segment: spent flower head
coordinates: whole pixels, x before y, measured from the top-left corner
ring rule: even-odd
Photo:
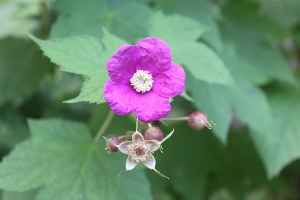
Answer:
[[[109,140],[105,138],[108,143],[110,143],[116,147],[117,147],[119,151],[123,153],[128,155],[128,157],[126,163],[126,170],[120,173],[120,175],[126,172],[126,171],[134,169],[137,164],[141,162],[144,165],[148,168],[153,170],[162,176],[166,178],[169,178],[157,171],[155,168],[156,162],[154,157],[152,154],[157,150],[161,148],[161,144],[166,140],[173,134],[174,130],[162,140],[161,141],[153,140],[146,140],[141,133],[137,131],[133,133],[131,141],[125,141],[121,143],[118,145],[113,144]]]
[[[103,92],[106,101],[114,112],[119,115],[127,115],[134,112],[137,118],[146,122],[158,120],[168,114],[171,108],[169,101],[169,99],[182,93],[184,89],[185,75],[183,68],[172,62],[170,47],[162,40],[152,37],[141,39],[136,45],[124,45],[108,60],[107,65],[108,74],[111,79],[105,84]]]

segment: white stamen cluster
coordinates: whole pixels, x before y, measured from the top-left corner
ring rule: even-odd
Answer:
[[[152,153],[150,148],[149,143],[148,145],[146,141],[145,142],[141,142],[137,143],[133,142],[133,143],[128,149],[129,158],[132,162],[133,161],[137,163],[140,162],[144,162],[150,159]]]
[[[151,90],[153,82],[154,82],[153,79],[152,75],[148,72],[150,71],[142,70],[137,70],[135,74],[134,74],[130,80],[131,84],[137,92],[141,92],[143,93]]]

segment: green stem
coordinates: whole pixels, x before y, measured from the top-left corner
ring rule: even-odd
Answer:
[[[188,120],[188,117],[178,117],[176,118],[162,118],[159,120],[164,121],[184,121]]]
[[[96,135],[94,139],[94,143],[97,143],[98,141],[101,137],[107,128],[111,121],[114,115],[114,113],[112,111],[111,109],[107,116],[105,120],[100,129]]]

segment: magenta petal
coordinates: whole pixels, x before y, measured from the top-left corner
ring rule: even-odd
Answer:
[[[162,72],[166,70],[170,67],[172,58],[171,59],[171,54],[169,46],[163,41],[159,39],[152,37],[148,37],[138,42],[136,46],[138,47],[140,56],[139,64],[137,65],[137,69],[142,70],[148,70],[153,77]]]
[[[153,93],[154,92],[160,96],[165,97],[174,97],[180,94],[184,91],[185,83],[185,73],[182,67],[174,63],[172,63],[171,67],[167,70],[159,74],[155,77],[154,76],[154,81],[152,89]]]
[[[126,84],[130,84],[130,79],[136,71],[136,65],[137,61],[139,58],[139,54],[137,50],[138,48],[134,45],[125,45],[121,46],[117,52],[117,53],[110,57],[110,58],[107,63],[107,67],[108,73],[111,79],[117,83]]]
[[[105,84],[103,92],[106,101],[110,106],[110,107],[116,114],[121,115],[126,115],[131,113],[136,107],[136,103],[132,101],[132,96],[135,96],[136,91],[133,89],[131,85],[125,85],[119,84],[111,80],[110,80]]]
[[[135,112],[136,116],[138,119],[146,122],[159,120],[160,119],[164,117],[170,112],[171,108],[171,106],[168,98],[162,97],[151,91],[148,92],[143,94],[138,95],[140,96],[139,101],[135,101],[137,102]]]
[[[135,132],[132,136],[132,141],[134,141],[136,143],[144,142],[144,139],[142,134],[138,132]]]

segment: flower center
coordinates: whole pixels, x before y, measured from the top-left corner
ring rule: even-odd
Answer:
[[[143,93],[151,90],[153,81],[152,76],[149,72],[150,71],[142,70],[137,70],[135,74],[134,74],[130,80],[131,84],[137,92],[141,92]]]
[[[147,161],[150,157],[152,152],[151,151],[150,146],[145,142],[140,142],[138,143],[134,143],[128,148],[128,152],[130,160],[136,162],[143,162]]]

